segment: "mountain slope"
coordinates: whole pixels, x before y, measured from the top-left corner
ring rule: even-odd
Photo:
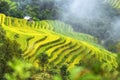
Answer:
[[[69,65],[68,69],[70,69],[80,62],[85,59],[89,60],[93,60],[98,61],[102,63],[103,68],[107,67],[110,70],[117,68],[118,65],[116,59],[117,55],[114,54],[100,47],[93,44],[95,40],[94,40],[95,38],[91,36],[78,33],[74,32],[70,26],[59,21],[48,21],[50,20],[44,21],[44,20],[42,21],[30,22],[26,20],[22,19],[14,18],[3,15],[5,14],[0,14],[0,23],[5,31],[6,31],[6,36],[12,40],[16,40],[21,46],[21,48],[24,52],[22,55],[24,58],[25,59],[31,62],[37,67],[39,67],[38,64],[38,60],[37,56],[42,52],[46,52],[48,54],[49,58],[49,62],[48,64],[53,67],[56,66],[59,68],[61,66],[66,63]]]

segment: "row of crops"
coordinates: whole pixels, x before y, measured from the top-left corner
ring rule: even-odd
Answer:
[[[120,0],[105,0],[105,3],[108,3],[115,8],[120,9]]]

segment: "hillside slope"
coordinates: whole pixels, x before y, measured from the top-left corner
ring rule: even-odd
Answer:
[[[37,56],[42,52],[46,52],[48,54],[49,58],[49,65],[54,67],[56,66],[59,68],[62,64],[67,63],[69,66],[68,70],[69,69],[70,69],[80,62],[85,59],[86,60],[93,60],[101,62],[103,68],[107,67],[110,70],[117,68],[118,65],[116,59],[117,55],[114,54],[98,46],[94,45],[95,38],[91,36],[74,32],[70,26],[59,21],[49,21],[51,20],[43,21],[29,22],[29,21],[22,19],[14,18],[7,16],[3,15],[5,14],[0,14],[0,23],[5,31],[6,31],[6,36],[12,40],[16,40],[21,46],[21,50],[22,49],[24,53],[22,55],[24,58],[25,59],[31,62],[37,67],[39,67],[38,64],[38,60]],[[60,66],[57,66],[58,65]]]

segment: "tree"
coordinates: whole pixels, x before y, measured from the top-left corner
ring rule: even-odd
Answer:
[[[12,72],[11,73],[7,73],[5,74],[5,78],[8,80],[29,80],[28,77],[29,79],[31,74],[32,76],[31,71],[32,65],[33,64],[29,63],[23,59],[13,59],[12,61],[8,62],[8,66],[12,69]]]
[[[38,56],[39,61],[39,65],[43,67],[42,68],[43,72],[45,72],[45,66],[48,62],[48,58],[49,58],[47,54],[45,53],[40,53]]]
[[[10,8],[9,4],[5,1],[0,1],[0,13],[8,14],[8,12]]]
[[[67,71],[67,67],[68,68],[66,64],[65,64],[60,68],[60,72],[62,79],[63,80],[69,80],[69,72]]]
[[[12,41],[9,39],[5,37],[5,32],[0,25],[0,78],[4,78],[5,73],[8,73],[12,71],[10,67],[7,65],[8,61],[11,61],[14,57],[19,58],[21,57],[22,50],[21,52],[20,46],[16,41]]]

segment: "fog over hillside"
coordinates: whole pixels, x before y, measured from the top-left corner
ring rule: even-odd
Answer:
[[[119,41],[120,39],[119,31],[120,29],[120,23],[119,21],[120,17],[118,17],[118,11],[111,6],[107,3],[106,4],[103,0],[103,2],[100,0],[70,0],[60,1],[62,0],[56,0],[57,7],[58,6],[59,6],[63,12],[61,16],[60,14],[60,19],[69,23],[72,24],[75,30],[78,31],[85,33],[87,33],[99,38],[99,39],[104,40],[105,40],[106,43],[108,40]],[[60,5],[63,4],[65,5]],[[116,18],[117,16],[117,20]]]

